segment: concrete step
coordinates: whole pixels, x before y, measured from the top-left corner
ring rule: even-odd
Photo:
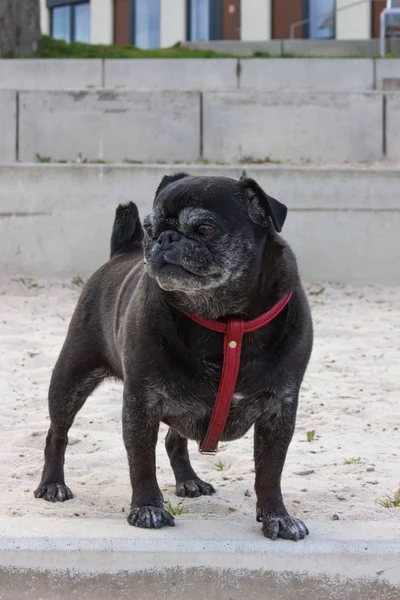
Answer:
[[[379,522],[309,522],[310,535],[306,540],[296,543],[280,540],[273,542],[262,537],[261,526],[252,519],[179,519],[174,529],[146,530],[129,527],[124,517],[117,519],[64,518],[48,517],[0,517],[0,599],[13,598],[20,600],[35,598],[58,600],[70,599],[72,594],[77,598],[103,600],[114,597],[122,600],[133,598],[144,600],[157,599],[241,600],[246,597],[256,600],[286,600],[311,598],[329,600],[397,600],[400,596],[400,523],[391,521]]]
[[[109,241],[116,205],[132,200],[137,203],[142,217],[151,211],[155,191],[164,174],[182,171],[198,175],[218,175],[238,178],[243,174],[255,178],[268,193],[287,204],[290,212],[282,234],[295,250],[303,277],[309,281],[328,281],[350,283],[400,284],[400,246],[398,242],[400,227],[400,205],[399,198],[400,164],[382,162],[373,164],[333,165],[238,164],[234,165],[199,164],[107,164],[103,165],[51,164],[20,164],[0,165],[0,271],[6,275],[60,276],[89,275],[108,258]]]

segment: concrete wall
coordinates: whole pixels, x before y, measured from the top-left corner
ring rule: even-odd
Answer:
[[[186,39],[186,0],[160,0],[160,47],[169,47],[175,44],[175,43]]]
[[[371,6],[370,2],[356,3],[352,0],[336,0],[336,39],[341,40],[371,39]]]
[[[216,160],[228,162],[240,161],[246,158],[286,161],[291,160],[332,161],[361,160],[377,160],[383,157],[382,139],[383,135],[382,123],[383,103],[382,95],[378,93],[353,94],[317,93],[293,91],[279,92],[205,92],[203,100],[203,147],[204,157],[211,161]]]
[[[84,89],[102,87],[102,61],[98,59],[34,59],[28,60],[0,59],[0,89],[31,90]]]
[[[400,79],[400,59],[354,59],[316,58],[242,59],[228,58],[224,59],[107,59],[64,59],[0,60],[0,89],[31,90],[83,89],[96,87],[159,90],[157,89],[208,90],[227,90],[240,88],[269,90],[298,89],[341,91],[368,91],[372,89],[383,90],[383,80]],[[280,48],[281,42],[271,42],[275,48]],[[293,44],[302,41],[293,39]]]
[[[374,86],[374,65],[372,59],[337,59],[333,58],[323,59],[288,59],[282,58],[272,59],[263,59],[241,60],[240,89],[259,89],[271,91],[277,90],[296,89],[338,91],[365,91],[372,90]]]
[[[42,35],[49,35],[50,33],[50,14],[47,8],[47,5],[46,0],[40,0],[40,21],[41,31]]]
[[[388,159],[399,160],[400,158],[400,93],[390,93],[386,95],[386,149]],[[400,269],[400,264],[398,268]]]
[[[92,44],[113,44],[113,29],[114,25],[113,20],[113,0],[95,0],[90,3],[90,39]]]
[[[247,0],[241,2],[240,28],[241,32],[241,40],[250,41],[269,40],[271,37],[271,0]]]
[[[37,153],[57,159],[74,160],[79,153],[90,160],[99,159],[118,162],[124,159],[152,162],[174,160],[196,161],[200,154],[200,95],[196,92],[175,92],[105,91],[95,92],[20,92],[19,129],[19,159],[23,162],[34,161]]]
[[[400,284],[400,246],[399,242],[400,212],[398,197],[399,170],[384,168],[335,168],[259,166],[244,168],[240,166],[140,165],[130,166],[13,165],[0,167],[0,196],[2,200],[0,219],[0,272],[6,274],[61,276],[88,275],[107,259],[109,239],[116,205],[133,199],[137,203],[142,217],[150,211],[155,190],[164,174],[183,170],[193,174],[224,175],[238,179],[243,172],[257,180],[266,191],[287,204],[290,212],[282,234],[295,250],[302,274],[307,281],[334,281],[356,283]]]
[[[139,59],[133,60],[116,59],[105,61],[104,71],[105,85],[109,88],[147,89],[155,90],[176,89],[180,90],[237,89],[237,61],[233,59],[196,59],[193,65],[193,59],[156,59]]]
[[[17,96],[15,92],[9,91],[0,91],[0,162],[10,162],[14,161],[16,156],[17,136]]]

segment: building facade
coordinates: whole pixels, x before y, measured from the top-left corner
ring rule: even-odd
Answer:
[[[132,44],[144,49],[149,48],[167,47],[182,41],[219,40],[233,40],[256,41],[293,38],[300,39],[366,39],[379,36],[379,14],[386,5],[386,0],[40,0],[42,32],[67,41],[77,41],[101,44]]]

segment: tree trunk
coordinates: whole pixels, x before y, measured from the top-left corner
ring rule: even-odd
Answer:
[[[0,0],[0,57],[11,55],[30,57],[37,50],[40,37],[40,9],[39,0]]]

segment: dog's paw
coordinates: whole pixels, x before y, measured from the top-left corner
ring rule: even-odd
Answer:
[[[205,482],[198,478],[187,480],[176,485],[176,495],[179,497],[190,497],[192,498],[199,497],[202,495],[211,495],[215,493],[214,487],[210,484]]]
[[[153,528],[158,529],[166,525],[174,526],[175,524],[174,518],[166,509],[155,506],[145,506],[132,509],[127,519],[130,525],[143,528]]]
[[[262,522],[262,530],[265,537],[275,540],[280,537],[286,540],[298,541],[304,539],[310,533],[304,522],[288,515],[286,516],[282,516],[275,513],[265,512],[262,516],[258,514],[257,517],[257,521]]]
[[[72,499],[73,495],[70,489],[66,485],[62,484],[54,483],[50,483],[52,484],[47,484],[38,488],[34,493],[34,498],[42,498],[47,501],[52,502],[63,502]]]

